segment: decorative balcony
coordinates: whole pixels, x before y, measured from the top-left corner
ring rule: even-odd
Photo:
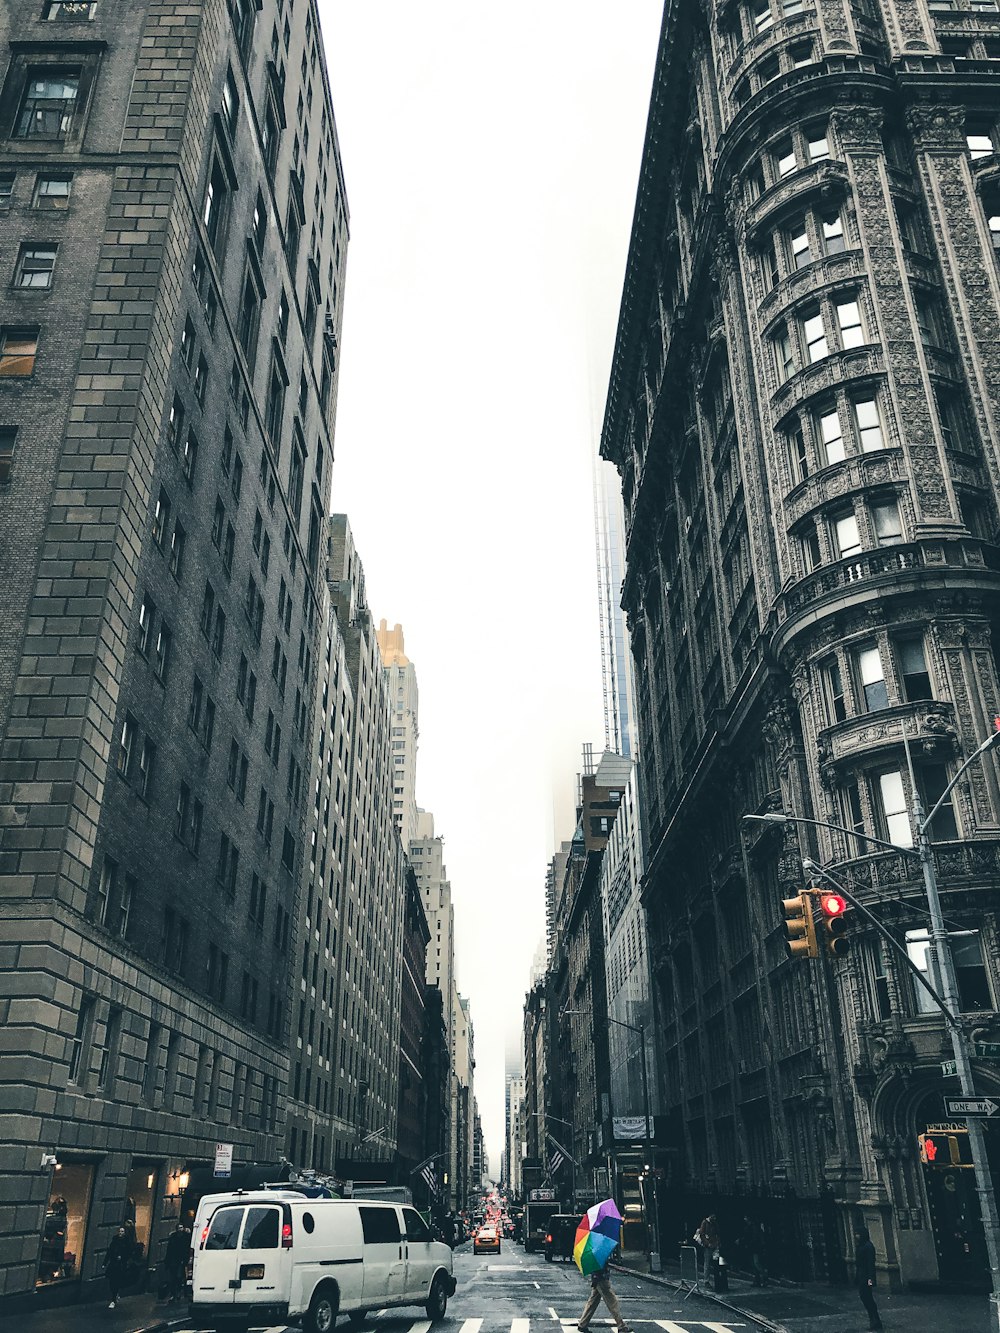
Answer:
[[[997,576],[987,565],[984,542],[959,536],[954,540],[932,539],[882,548],[825,565],[789,586],[776,598],[772,614],[775,631],[773,646],[779,652],[797,632],[816,623],[821,618],[886,595],[914,591],[979,591],[997,584]]]
[[[795,527],[806,515],[827,504],[869,488],[908,480],[908,474],[901,450],[897,448],[850,456],[839,462],[827,465],[796,485],[786,498],[786,521],[789,528]]]
[[[907,910],[901,900],[912,895],[917,902],[925,901],[921,866],[918,858],[900,851],[867,855],[855,860],[840,862],[832,873],[850,882],[852,891],[867,906],[871,907],[879,903]],[[940,889],[945,894],[962,891],[995,892],[1000,885],[1000,839],[979,838],[936,844],[932,850]]]
[[[949,701],[926,700],[915,703],[909,703],[850,718],[820,732],[817,743],[823,780],[829,786],[835,785],[845,769],[849,770],[875,756],[881,751],[901,747],[905,737],[918,752],[928,755],[949,757],[957,751],[958,741],[954,707]]]

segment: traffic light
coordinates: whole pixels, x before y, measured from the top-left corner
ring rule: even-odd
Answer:
[[[838,894],[824,891],[820,895],[820,905],[823,916],[826,947],[832,957],[842,957],[850,951],[850,943],[844,936],[846,925],[845,915],[847,907],[846,900]]]
[[[919,1155],[922,1163],[939,1167],[962,1167],[971,1165],[971,1151],[968,1146],[968,1136],[966,1132],[953,1132],[949,1133],[939,1132],[928,1132],[918,1135]]]
[[[816,958],[818,954],[817,938],[813,916],[812,895],[810,890],[804,889],[795,897],[782,900],[785,914],[786,948],[789,957],[794,958],[803,957]]]

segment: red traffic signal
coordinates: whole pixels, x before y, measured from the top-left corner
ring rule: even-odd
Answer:
[[[846,925],[845,915],[847,908],[847,902],[841,895],[830,892],[823,892],[820,896],[820,905],[823,915],[828,953],[835,957],[841,957],[849,953],[850,943],[844,936]]]

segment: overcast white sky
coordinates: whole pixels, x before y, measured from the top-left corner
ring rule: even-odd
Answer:
[[[333,509],[348,512],[362,560],[373,614],[402,624],[420,688],[418,803],[434,812],[455,897],[457,981],[472,1000],[477,1064],[475,1085],[494,1177],[498,1174],[504,1122],[504,1040],[519,1028],[531,959],[544,928],[544,870],[556,844],[570,836],[582,742],[604,743],[590,466],[603,413],[662,6],[661,0],[424,0],[320,0],[351,218],[334,476]]]

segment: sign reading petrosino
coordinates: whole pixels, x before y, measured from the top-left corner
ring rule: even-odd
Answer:
[[[647,1131],[645,1118],[641,1116],[632,1116],[628,1117],[613,1117],[613,1135],[616,1140],[633,1140],[647,1138],[652,1138],[652,1126],[651,1121]]]

